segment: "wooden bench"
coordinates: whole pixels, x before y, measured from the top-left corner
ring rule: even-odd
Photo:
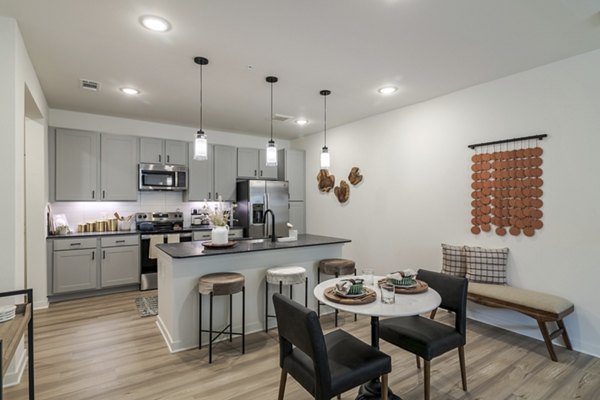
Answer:
[[[553,346],[552,340],[562,335],[563,340],[567,349],[572,350],[572,346],[564,323],[563,318],[574,311],[574,304],[561,297],[525,289],[516,288],[510,286],[469,282],[468,289],[468,299],[482,305],[513,310],[534,318],[537,322],[552,361],[558,361]],[[558,328],[550,334],[547,326],[547,322],[556,322]]]

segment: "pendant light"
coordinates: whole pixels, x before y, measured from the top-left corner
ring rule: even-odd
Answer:
[[[194,143],[194,160],[206,160],[208,155],[207,146],[208,146],[207,141],[206,135],[202,129],[202,91],[202,66],[208,64],[208,59],[203,57],[195,57],[194,62],[200,66],[200,89],[199,93],[200,97],[199,116],[199,130],[197,131]]]
[[[327,117],[327,113],[326,96],[330,95],[332,91],[326,90],[321,90],[320,93],[324,99],[324,145],[321,152],[320,161],[320,165],[321,169],[330,169],[330,156],[326,142]]]
[[[266,166],[278,166],[277,153],[277,148],[273,139],[273,83],[278,82],[278,78],[274,76],[266,76],[266,81],[271,84],[271,99],[270,122],[270,139],[267,145],[266,150]]]

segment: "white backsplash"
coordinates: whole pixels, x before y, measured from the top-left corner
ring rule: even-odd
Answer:
[[[155,191],[153,192],[138,192],[138,202],[56,202],[51,204],[52,212],[54,215],[61,214],[65,214],[71,230],[76,231],[77,225],[82,223],[95,221],[107,218],[113,218],[113,214],[117,212],[122,216],[126,217],[137,212],[164,212],[179,211],[183,212],[185,226],[190,225],[191,219],[191,210],[195,208],[201,208],[205,202],[184,202],[182,192],[169,192]],[[218,203],[207,202],[211,207]]]

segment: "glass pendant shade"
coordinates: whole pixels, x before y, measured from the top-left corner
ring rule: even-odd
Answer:
[[[203,131],[198,131],[194,143],[194,160],[207,160],[207,140],[206,136]]]
[[[329,169],[330,167],[330,155],[327,147],[323,147],[322,150],[320,158],[320,165],[321,169]]]
[[[270,140],[266,148],[266,166],[276,166],[278,165],[277,154],[277,148],[274,141]]]

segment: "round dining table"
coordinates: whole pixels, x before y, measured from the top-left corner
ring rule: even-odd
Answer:
[[[375,301],[365,304],[345,304],[337,303],[328,299],[324,294],[325,290],[335,285],[341,280],[349,278],[345,277],[332,279],[322,282],[314,288],[314,296],[322,303],[326,305],[339,310],[371,317],[371,345],[375,348],[379,349],[379,317],[394,317],[413,316],[429,312],[437,308],[441,303],[441,298],[438,292],[430,288],[425,292],[414,294],[402,294],[396,293],[394,303],[388,304],[382,303],[381,298],[381,294],[377,282],[385,277],[379,276],[374,276],[373,279],[374,284],[365,286],[375,291],[376,295]],[[381,389],[379,380],[373,380],[361,386],[356,400],[372,400],[381,398]],[[388,390],[388,399],[393,400],[399,400],[399,397]],[[359,276],[355,278],[365,278]]]

